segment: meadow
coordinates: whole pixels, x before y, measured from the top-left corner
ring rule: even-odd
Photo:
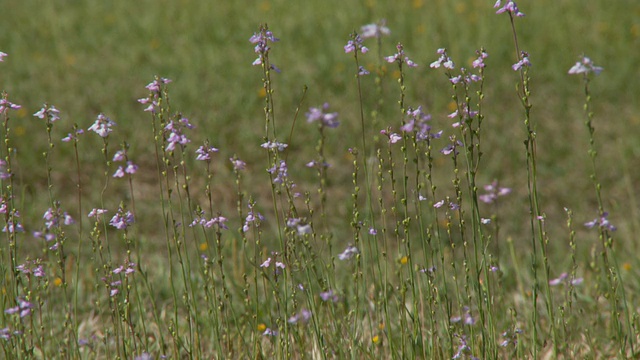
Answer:
[[[637,358],[640,354],[640,264],[638,260],[640,125],[637,96],[640,92],[640,5],[633,1],[445,1],[231,1],[42,2],[27,0],[4,3],[0,17],[0,128],[1,300],[0,341],[5,359],[230,359],[234,358],[355,359]]]

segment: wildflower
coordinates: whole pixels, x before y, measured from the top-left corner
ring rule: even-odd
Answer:
[[[115,215],[111,219],[109,223],[112,226],[120,230],[126,229],[129,225],[133,224],[134,220],[133,214],[129,211],[124,212],[124,208],[120,207]]]
[[[48,122],[52,123],[60,119],[59,114],[59,110],[57,109],[52,105],[50,106],[46,104],[44,104],[42,108],[37,112],[32,115],[35,117],[37,117],[41,119],[45,119],[45,117]]]
[[[93,208],[88,215],[89,218],[96,217],[100,215],[104,214],[109,210],[103,209]]]
[[[312,314],[311,311],[304,309],[303,308],[300,312],[290,317],[287,321],[288,323],[293,324],[297,323],[301,321],[306,322],[310,319]]]
[[[19,105],[12,103],[5,98],[1,98],[3,99],[0,99],[0,114],[4,114],[5,113],[9,110],[17,110],[21,108],[21,105]]]
[[[135,357],[134,360],[153,360],[153,358],[149,353],[145,352],[144,352],[140,355]]]
[[[455,140],[455,137],[451,136],[450,139],[451,143],[442,149],[440,152],[445,155],[448,155],[452,153],[458,154],[456,148],[460,146],[463,146],[462,142],[458,140]]]
[[[196,151],[197,157],[196,155],[196,160],[203,161],[207,161],[211,160],[211,155],[219,151],[217,148],[209,146],[205,142],[205,145],[200,146]]]
[[[347,45],[344,46],[344,50],[346,54],[347,53],[353,52],[357,54],[358,50],[359,51],[363,54],[367,53],[369,49],[366,47],[362,45],[363,41],[361,36],[357,34],[353,34],[351,35],[352,39],[348,41]]]
[[[188,119],[183,117],[177,121],[172,120],[166,125],[164,129],[165,135],[165,139],[168,143],[165,148],[166,151],[174,151],[177,145],[186,146],[191,140],[186,137],[183,133],[184,129],[192,129],[196,127],[190,123]]]
[[[122,150],[118,150],[114,155],[112,161],[117,162],[124,161],[125,159],[125,152]]]
[[[476,53],[478,56],[472,63],[473,68],[482,68],[486,67],[484,60],[488,57],[488,53],[483,49],[479,50],[477,50]]]
[[[8,54],[0,51],[0,62],[3,62],[5,57],[9,55]]]
[[[550,286],[556,286],[565,282],[569,275],[565,272],[564,272],[557,278],[550,280],[549,283]],[[573,278],[568,281],[570,285],[574,286],[579,285],[583,282],[583,278]]]
[[[373,336],[372,341],[375,345],[376,344],[380,342],[380,338],[379,335],[374,335],[376,336]]]
[[[20,297],[16,299],[17,303],[17,306],[11,308],[5,309],[5,313],[10,315],[14,314],[19,313],[20,318],[22,318],[31,314],[31,310],[34,306],[33,304]]]
[[[338,302],[339,298],[337,294],[335,294],[333,290],[330,290],[322,292],[319,295],[322,300],[326,302],[328,301],[337,302]]]
[[[268,142],[261,144],[261,147],[265,149],[276,149],[281,152],[282,151],[288,147],[288,144],[284,143],[280,143],[276,141],[268,141]]]
[[[353,246],[348,246],[343,252],[338,255],[339,260],[347,260],[351,258],[355,255],[359,254],[359,251],[357,247]]]
[[[269,328],[266,328],[262,335],[267,336],[272,336],[274,337],[278,335],[278,331],[277,330],[273,330]]]
[[[125,171],[125,173],[132,175],[136,173],[138,169],[138,165],[137,165],[130,161],[127,161],[127,165],[124,171]]]
[[[234,157],[229,159],[231,162],[235,171],[237,171],[244,170],[246,167],[246,163],[243,161]]]
[[[263,262],[260,266],[262,268],[266,268],[270,266],[272,259],[270,256],[268,259]]]
[[[436,202],[433,206],[435,207],[433,208],[438,208],[442,207],[443,204],[444,206],[445,200],[440,200],[442,201]]]
[[[371,227],[370,227],[368,232],[369,234],[374,236],[377,235],[377,230],[375,228]]]
[[[254,48],[254,52],[258,54],[258,58],[251,64],[255,66],[257,65],[261,65],[264,63],[270,48],[268,45],[269,42],[276,42],[280,40],[275,37],[271,31],[263,27],[261,28],[259,33],[255,33],[251,36],[249,40],[252,44],[256,44]],[[269,67],[279,72],[279,69],[272,65]]]
[[[92,126],[87,129],[96,133],[101,137],[106,138],[112,131],[112,127],[116,125],[113,121],[103,114],[101,112],[98,116],[96,120]]]
[[[362,66],[359,66],[359,68],[358,75],[361,76],[369,75],[371,73]]]
[[[68,135],[60,140],[64,142],[69,142],[73,140],[77,140],[78,136],[85,133],[83,129],[76,129],[74,133],[68,133]]]
[[[121,178],[125,175],[124,170],[122,166],[120,166],[113,175],[114,178]]]
[[[451,59],[446,53],[446,49],[442,48],[441,48],[436,51],[440,55],[439,59],[431,63],[430,66],[432,68],[440,68],[441,66],[447,69],[451,70],[455,67],[454,63]]]
[[[507,195],[512,191],[510,188],[500,187],[497,180],[494,180],[492,183],[484,186],[484,190],[489,193],[481,195],[477,198],[485,203],[493,203],[497,201],[499,197]]]
[[[400,64],[405,63],[407,66],[412,67],[417,67],[418,65],[408,58],[404,52],[402,43],[399,43],[396,45],[397,53],[395,54],[384,58],[389,63],[398,62],[398,64]]]
[[[285,161],[280,159],[279,164],[280,165],[275,165],[269,169],[267,169],[267,172],[271,174],[275,174],[275,178],[273,179],[273,183],[276,184],[284,184],[285,181],[288,177],[288,168]]]
[[[368,24],[361,27],[361,36],[363,39],[372,38],[374,37],[379,39],[384,35],[390,35],[390,29],[384,25],[386,25],[386,21],[384,19],[375,24]]]
[[[321,125],[327,127],[331,128],[335,128],[339,125],[339,121],[337,121],[338,113],[333,111],[332,113],[326,112],[329,107],[329,103],[324,103],[322,108],[318,108],[314,107],[310,108],[306,115],[308,123],[319,121]]]
[[[503,7],[502,7],[496,11],[496,14],[500,14],[506,12],[507,12],[518,17],[522,17],[526,15],[518,10],[517,4],[514,1],[508,0]],[[501,6],[502,0],[497,0],[493,8],[497,8]]]
[[[613,225],[611,224],[607,218],[609,214],[607,213],[609,212],[604,212],[600,217],[596,218],[593,220],[584,224],[586,227],[590,229],[596,226],[611,231],[616,231],[617,228]]]
[[[603,68],[598,66],[594,65],[591,59],[585,56],[582,56],[581,60],[576,63],[568,72],[570,74],[584,74],[586,75],[593,72],[595,75],[599,75],[602,72]]]
[[[255,204],[254,204],[250,202],[248,205],[249,209],[248,215],[246,216],[244,225],[243,226],[242,231],[245,232],[249,231],[250,227],[251,223],[252,224],[257,227],[259,227],[260,223],[264,218],[259,212],[255,212],[254,209]]]
[[[512,65],[512,70],[517,71],[524,67],[531,67],[531,64],[528,57],[529,56],[527,52],[523,51],[521,53],[521,59],[516,64]]]

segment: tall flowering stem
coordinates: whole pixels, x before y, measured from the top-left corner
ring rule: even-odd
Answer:
[[[615,253],[613,238],[611,234],[615,229],[607,220],[608,214],[605,210],[602,198],[602,186],[598,179],[596,163],[597,151],[594,135],[595,129],[593,122],[594,114],[591,108],[591,96],[590,87],[591,75],[599,75],[604,69],[594,64],[590,58],[583,56],[567,73],[574,75],[582,75],[584,86],[585,104],[584,102],[585,124],[589,138],[589,148],[588,153],[590,158],[592,170],[590,176],[593,184],[598,205],[598,217],[594,221],[587,223],[587,227],[597,227],[602,248],[601,255],[607,280],[609,283],[607,296],[611,304],[613,327],[616,332],[621,357],[627,356],[626,347],[630,347],[631,354],[635,354],[634,343],[631,336],[625,334],[625,330],[620,322],[620,299],[622,302],[626,323],[628,330],[632,329],[625,289],[620,279],[620,272]],[[619,288],[620,294],[616,293]]]
[[[520,81],[517,87],[517,92],[524,111],[524,123],[526,130],[526,138],[525,142],[529,200],[530,216],[530,225],[532,236],[532,247],[531,260],[534,282],[532,292],[532,327],[533,331],[532,344],[534,358],[538,357],[538,319],[537,304],[540,287],[538,276],[538,254],[542,254],[543,262],[543,279],[546,308],[550,322],[553,339],[552,338],[554,356],[558,356],[560,341],[555,321],[554,310],[549,282],[549,266],[547,250],[548,239],[544,232],[544,216],[540,210],[537,180],[537,147],[535,127],[532,123],[531,112],[532,105],[531,100],[529,69],[531,65],[528,53],[520,49],[515,24],[515,18],[524,16],[514,1],[509,0],[502,6],[502,0],[498,0],[494,6],[497,10],[497,14],[508,13],[512,30],[517,61],[511,68],[519,73]]]

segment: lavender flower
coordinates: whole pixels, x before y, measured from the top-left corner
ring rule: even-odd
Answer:
[[[488,56],[488,53],[483,49],[479,50],[476,51],[476,52],[478,56],[472,63],[473,68],[485,68],[486,66],[484,62],[484,58],[485,60]]]
[[[84,130],[82,129],[76,129],[74,133],[67,133],[69,134],[65,137],[61,139],[61,141],[66,142],[76,141],[78,138],[78,136],[84,134]]]
[[[448,56],[445,48],[441,48],[436,51],[440,55],[439,59],[431,63],[430,66],[432,68],[440,68],[441,66],[445,68],[450,70],[454,69],[455,66],[453,61]]]
[[[348,246],[342,253],[338,254],[339,261],[340,260],[347,260],[351,258],[355,255],[359,254],[359,250],[354,246]]]
[[[496,14],[500,14],[506,12],[507,12],[518,17],[522,17],[526,15],[518,10],[517,4],[514,1],[508,0],[503,7],[502,7],[496,11]],[[494,8],[497,8],[501,6],[502,0],[497,0],[495,4],[494,3]]]
[[[125,211],[121,206],[118,210],[116,214],[111,219],[109,223],[112,226],[120,230],[124,230],[125,229],[134,222],[134,218],[133,214],[129,211]]]
[[[330,301],[335,303],[339,301],[339,298],[337,294],[335,294],[333,290],[330,290],[322,292],[319,295],[322,300],[326,302]]]
[[[21,105],[19,105],[12,103],[5,98],[1,98],[3,99],[0,99],[0,114],[4,114],[5,113],[9,110],[17,110],[21,108]]]
[[[98,115],[96,120],[92,126],[87,129],[96,133],[101,137],[105,138],[113,131],[112,127],[116,125],[113,121],[103,114],[102,113]]]
[[[361,27],[361,36],[363,39],[372,38],[380,38],[384,35],[387,36],[391,33],[389,28],[385,26],[387,21],[384,19],[375,24],[368,24]]]
[[[0,62],[4,62],[4,59],[7,55],[8,57],[8,54],[0,51]]]
[[[288,144],[282,143],[280,143],[276,141],[268,141],[268,142],[261,144],[261,147],[265,149],[269,149],[272,150],[277,149],[277,151],[284,151],[288,146]]]
[[[48,122],[52,123],[60,119],[59,114],[59,110],[57,109],[52,105],[50,106],[46,104],[44,104],[42,108],[37,112],[32,115],[35,117],[37,117],[41,119],[45,119],[45,117]]]
[[[604,229],[611,231],[615,231],[618,229],[613,225],[611,224],[607,218],[609,214],[607,213],[609,212],[604,212],[600,217],[596,218],[593,220],[585,223],[584,225],[588,228],[590,229],[597,226]]]
[[[324,102],[322,108],[318,108],[314,107],[310,108],[306,115],[308,123],[319,121],[321,125],[327,127],[331,128],[335,128],[339,125],[339,121],[337,121],[338,113],[333,111],[332,113],[326,112],[329,108],[329,104]]]
[[[243,161],[235,157],[228,159],[230,160],[235,171],[238,171],[246,169],[246,163]]]
[[[499,197],[507,195],[511,193],[511,189],[504,187],[500,187],[497,180],[494,180],[492,183],[484,186],[484,190],[487,191],[487,194],[480,195],[478,198],[483,202],[488,204],[493,203],[497,201]]]
[[[97,217],[106,213],[109,210],[103,209],[93,208],[88,215],[89,218]]]
[[[254,52],[258,54],[258,58],[251,64],[255,66],[263,64],[268,53],[270,49],[268,45],[269,42],[276,42],[280,40],[275,37],[271,31],[264,27],[261,28],[259,33],[255,33],[250,37],[249,41],[254,45],[255,43]],[[271,69],[273,69],[279,72],[275,66],[271,65]]]
[[[517,64],[512,65],[512,70],[517,71],[523,68],[524,67],[531,67],[531,64],[529,60],[529,56],[527,52],[523,51],[521,53],[521,60],[516,63]]]
[[[5,309],[5,313],[10,315],[14,314],[19,313],[20,318],[22,318],[31,314],[31,310],[34,306],[33,304],[20,297],[16,299],[17,303],[17,306],[11,308]]]
[[[369,50],[367,47],[363,46],[363,40],[361,36],[357,34],[353,34],[351,35],[352,39],[348,41],[347,45],[344,46],[344,50],[346,54],[347,53],[353,52],[357,54],[358,50],[359,51],[363,54],[367,53]]]
[[[408,58],[404,52],[402,43],[398,43],[396,46],[397,51],[396,54],[386,57],[385,56],[385,60],[389,63],[397,62],[399,64],[405,63],[407,66],[412,67],[417,67],[418,65]]]
[[[287,321],[288,323],[293,324],[297,323],[301,321],[306,322],[310,319],[312,314],[311,311],[304,309],[303,308],[300,312],[290,317]]]
[[[591,59],[585,56],[582,56],[581,60],[576,63],[568,72],[570,74],[582,74],[586,75],[590,73],[595,73],[593,74],[598,75],[602,72],[603,68],[598,66],[594,65]]]
[[[196,160],[203,161],[210,161],[211,159],[211,155],[219,151],[217,148],[209,146],[205,142],[205,145],[200,146],[196,151],[197,157],[196,155]]]
[[[191,140],[186,137],[183,133],[185,129],[192,129],[196,127],[191,124],[187,118],[181,117],[177,122],[172,120],[165,126],[164,130],[165,134],[165,138],[168,144],[166,145],[165,150],[170,152],[175,150],[176,146],[179,145],[182,147],[186,146]]]

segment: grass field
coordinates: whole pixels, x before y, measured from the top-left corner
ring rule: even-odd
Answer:
[[[640,263],[638,259],[640,130],[637,95],[640,91],[640,5],[633,1],[519,1],[522,18],[509,11],[497,14],[492,1],[234,1],[25,1],[3,3],[0,26],[0,89],[4,90],[0,176],[3,238],[0,248],[2,281],[0,333],[3,356],[8,359],[53,358],[85,359],[280,358],[634,358],[639,356]],[[605,69],[601,73],[567,74],[584,55]],[[384,24],[391,33],[359,40],[352,36],[367,24]],[[456,67],[434,66],[440,56],[450,57]],[[479,48],[486,49],[485,67],[477,66]],[[75,127],[85,131],[69,141],[62,141]],[[523,50],[532,66],[511,67],[523,58]],[[114,121],[115,127],[98,121],[100,113]],[[349,40],[357,51],[344,51]]]

